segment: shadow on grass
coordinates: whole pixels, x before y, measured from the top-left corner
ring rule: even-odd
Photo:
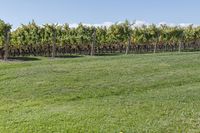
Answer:
[[[11,57],[7,60],[12,61],[37,61],[41,60],[41,59],[33,57]]]
[[[79,55],[62,55],[60,56],[56,56],[56,58],[80,58],[84,56]]]
[[[103,54],[97,54],[94,56],[115,56],[126,55],[123,53],[107,53]]]

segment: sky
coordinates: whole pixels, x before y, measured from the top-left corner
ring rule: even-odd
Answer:
[[[196,24],[200,24],[200,0],[0,0],[0,18],[6,22],[12,24],[14,28],[15,28],[21,24],[26,24],[34,19],[36,23],[41,25],[47,23],[60,23],[58,24],[68,23],[72,26],[77,24],[81,22],[88,24],[103,24],[108,25],[115,22],[122,21],[126,19],[131,20],[129,21],[137,20],[137,23],[152,23],[159,24],[157,23],[180,24],[189,24],[191,23]]]

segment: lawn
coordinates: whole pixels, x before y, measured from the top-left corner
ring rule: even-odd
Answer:
[[[76,133],[80,132],[93,133],[99,132],[106,133],[117,133],[121,132],[125,133],[140,132],[161,132],[165,133],[169,132],[185,132],[196,133],[200,132],[200,52],[191,53],[170,53],[152,54],[107,56],[91,57],[87,56],[81,57],[69,57],[52,59],[41,57],[16,58],[15,60],[7,62],[0,61],[0,133],[50,133],[54,132],[61,133]]]

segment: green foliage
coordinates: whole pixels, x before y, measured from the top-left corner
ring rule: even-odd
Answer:
[[[6,38],[8,31],[9,33],[11,29],[11,25],[10,24],[6,24],[3,20],[0,20],[0,47],[2,47],[5,42],[5,38]]]
[[[158,26],[154,24],[150,25],[145,25],[138,27],[126,20],[125,22],[120,23],[116,23],[108,27],[99,27],[87,26],[80,23],[76,28],[70,28],[68,24],[61,25],[53,24],[46,24],[42,26],[38,26],[34,21],[26,25],[22,25],[12,32],[11,44],[13,49],[20,49],[24,47],[30,51],[37,51],[37,53],[44,51],[39,55],[46,55],[45,50],[47,47],[52,46],[55,41],[55,48],[69,46],[68,49],[71,48],[75,49],[79,48],[79,51],[85,49],[89,50],[91,45],[94,40],[94,33],[96,33],[95,37],[95,47],[99,48],[103,45],[107,50],[112,48],[121,52],[128,43],[130,37],[132,46],[136,46],[143,45],[147,47],[155,46],[157,45],[162,46],[162,51],[165,46],[165,50],[167,49],[166,46],[173,47],[174,50],[178,44],[190,45],[194,48],[199,48],[200,38],[200,27],[195,27],[191,25],[187,27],[174,26],[174,27],[163,25]],[[0,20],[0,45],[3,46],[5,39],[5,34],[6,30],[10,30],[11,26]],[[48,48],[49,52],[52,51]],[[42,51],[41,48],[45,48]],[[22,51],[27,51],[23,49]],[[34,50],[31,48],[35,48]],[[114,50],[110,50],[111,52]]]

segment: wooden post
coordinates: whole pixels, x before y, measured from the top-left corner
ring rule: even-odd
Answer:
[[[93,37],[93,39],[91,47],[91,55],[92,57],[95,53],[95,49],[96,37],[96,30],[94,30]]]
[[[154,44],[154,55],[156,52],[157,48],[157,44]]]
[[[131,38],[132,34],[130,32],[128,39],[128,44],[126,48],[126,53],[124,54],[128,55],[131,44]],[[132,30],[131,27],[132,26],[136,23],[135,22],[133,23],[128,25],[128,27],[130,30],[131,31]]]
[[[131,36],[129,36],[129,39],[128,44],[126,50],[126,55],[128,55],[131,44]]]
[[[178,50],[180,54],[181,50],[181,41],[179,44],[179,50]]]
[[[54,30],[53,35],[53,39],[52,52],[52,58],[55,58],[56,52],[56,34]]]
[[[10,32],[8,30],[5,36],[5,40],[4,49],[4,60],[7,61],[9,55],[8,54],[9,46],[10,36]]]

